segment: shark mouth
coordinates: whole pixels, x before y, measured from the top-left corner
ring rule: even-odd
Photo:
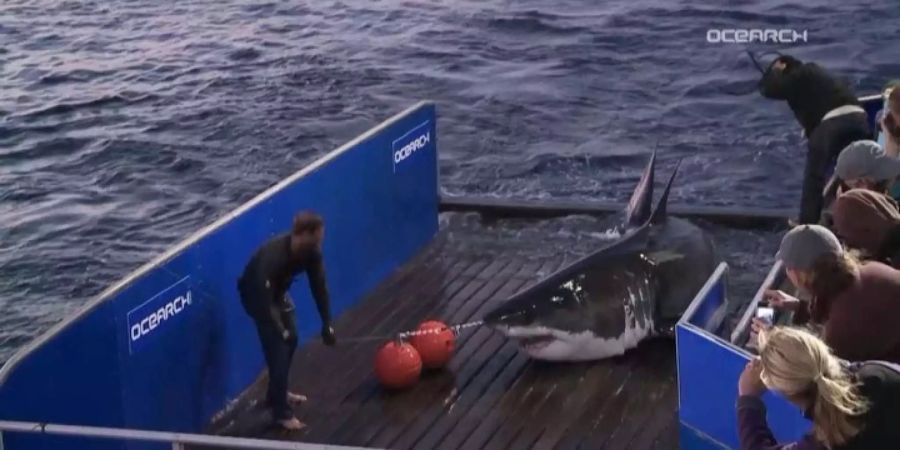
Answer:
[[[522,348],[524,349],[533,351],[540,350],[548,346],[556,340],[556,338],[550,335],[540,335],[536,336],[513,337]]]
[[[515,342],[524,350],[531,352],[539,351],[544,349],[558,340],[551,330],[541,327],[536,329],[534,328],[512,327],[500,326],[496,328],[502,333]]]

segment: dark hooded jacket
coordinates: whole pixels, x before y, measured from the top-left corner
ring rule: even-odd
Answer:
[[[807,137],[809,137],[827,113],[836,108],[847,105],[860,105],[854,93],[846,84],[835,78],[815,63],[805,63],[791,56],[783,55],[775,59],[764,74],[759,84],[760,93],[767,98],[787,101],[797,120],[803,128]],[[781,71],[774,70],[773,66],[777,61],[783,61],[787,66]]]
[[[832,76],[816,64],[802,62],[790,56],[779,56],[769,67],[760,81],[759,89],[762,95],[768,98],[787,101],[797,120],[801,124],[808,139],[808,151],[804,169],[799,220],[800,224],[820,222],[823,206],[831,201],[832,196],[823,199],[823,192],[828,174],[841,150],[847,145],[856,140],[872,138],[866,114],[843,114],[823,122],[824,115],[841,106],[860,106],[852,90],[845,84]],[[783,70],[774,70],[774,64],[779,61],[785,62]]]

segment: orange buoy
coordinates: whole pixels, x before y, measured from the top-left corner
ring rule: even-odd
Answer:
[[[443,367],[448,363],[452,356],[455,349],[455,334],[445,323],[438,321],[428,321],[421,323],[417,330],[420,333],[414,335],[411,339],[411,344],[417,350],[421,357],[424,367],[431,369],[435,369]]]
[[[391,389],[402,389],[411,387],[417,382],[422,370],[422,360],[419,354],[413,346],[405,342],[393,341],[384,345],[378,352],[375,359],[375,373],[381,384],[385,387]]]

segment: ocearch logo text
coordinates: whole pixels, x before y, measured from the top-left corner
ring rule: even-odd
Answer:
[[[394,170],[396,171],[397,166],[431,143],[431,138],[430,121],[426,121],[409,131],[399,138],[393,141],[392,146],[392,151]]]
[[[192,301],[192,294],[189,290],[185,295],[179,296],[145,317],[138,323],[131,326],[131,340],[135,341],[148,334],[170,318],[182,312],[186,307],[191,305]]]
[[[799,31],[790,29],[708,29],[706,35],[707,42],[712,43],[752,43],[756,42],[765,43],[785,43],[808,42],[808,30]]]
[[[129,352],[134,353],[147,344],[147,340],[151,338],[163,328],[171,328],[170,323],[190,308],[193,304],[193,294],[189,281],[189,277],[185,277],[127,313],[127,319],[129,343]]]

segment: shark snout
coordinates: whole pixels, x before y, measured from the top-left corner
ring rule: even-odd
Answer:
[[[497,329],[506,329],[527,326],[533,323],[535,319],[535,313],[533,308],[506,308],[500,307],[488,313],[483,319],[485,324]]]

